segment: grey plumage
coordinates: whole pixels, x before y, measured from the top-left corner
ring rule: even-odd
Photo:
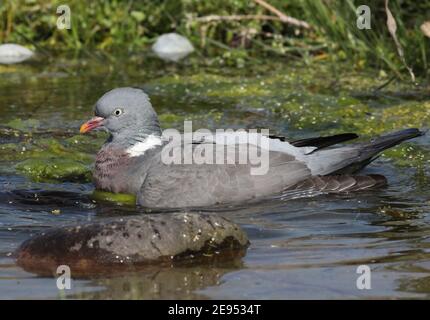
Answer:
[[[318,191],[326,193],[334,193],[367,190],[372,188],[384,186],[387,182],[385,177],[381,175],[368,175],[364,176],[342,175],[331,175],[329,176],[314,176],[302,181],[287,189],[288,191],[295,190],[301,190]]]
[[[162,153],[168,142],[162,136],[157,116],[151,105],[148,96],[139,88],[120,88],[109,91],[96,104],[95,112],[99,122],[98,126],[103,126],[111,133],[111,137],[103,146],[97,156],[94,174],[94,180],[96,188],[108,191],[135,194],[139,205],[152,208],[205,207],[216,205],[241,203],[278,194],[288,190],[318,190],[324,192],[349,192],[378,187],[385,184],[385,178],[378,176],[351,176],[379,156],[380,152],[405,140],[420,136],[424,133],[416,129],[408,129],[377,138],[369,142],[338,147],[332,147],[338,143],[354,139],[358,136],[351,133],[327,137],[304,139],[289,143],[281,137],[264,137],[269,143],[269,164],[267,173],[262,175],[251,175],[250,170],[254,163],[250,157],[245,164],[238,162],[238,143],[227,143],[221,149],[214,148],[215,155],[231,160],[228,164],[166,164],[162,159]],[[220,144],[218,135],[211,135],[192,141],[175,145],[172,150],[178,150],[181,158],[187,153],[205,152],[207,146]],[[249,143],[247,147],[249,154],[258,154],[249,151],[261,151],[259,146]]]
[[[238,203],[275,194],[300,181],[305,177],[310,177],[310,172],[307,166],[290,155],[277,152],[270,152],[269,156],[270,162],[270,169],[265,175],[250,175],[250,164],[231,164],[211,164],[189,165],[185,164],[173,165],[166,165],[157,157],[152,158],[150,167],[147,171],[145,180],[138,194],[138,203],[147,207],[196,207],[234,203]],[[234,147],[228,147],[228,153],[234,153]]]

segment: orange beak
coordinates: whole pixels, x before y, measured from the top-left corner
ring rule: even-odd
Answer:
[[[98,127],[102,126],[102,121],[103,123],[104,118],[100,117],[94,117],[88,121],[81,126],[80,129],[80,133],[86,133]]]

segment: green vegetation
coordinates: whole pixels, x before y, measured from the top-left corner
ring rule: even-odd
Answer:
[[[33,181],[50,182],[60,182],[64,181],[83,182],[91,182],[91,165],[94,160],[94,156],[91,152],[101,145],[103,141],[103,137],[94,138],[94,137],[78,135],[67,138],[67,137],[46,138],[42,134],[34,132],[38,130],[43,131],[43,128],[39,126],[30,128],[21,124],[35,124],[39,121],[23,121],[19,118],[9,122],[4,129],[0,130],[0,137],[13,136],[21,141],[17,143],[4,143],[0,144],[0,158],[2,162],[1,171],[17,171],[30,177]],[[16,125],[21,129],[15,129]]]
[[[52,158],[36,159],[28,159],[21,162],[16,166],[16,169],[32,177],[34,181],[89,181],[91,174],[86,165],[74,160],[50,157]]]
[[[265,15],[277,16],[254,1],[242,0],[212,1],[188,0],[165,0],[143,1],[97,0],[93,1],[71,0],[67,2],[72,12],[72,30],[60,30],[56,28],[57,15],[56,8],[65,2],[58,0],[15,0],[0,2],[0,42],[14,42],[35,47],[45,54],[53,51],[68,50],[84,51],[91,54],[92,50],[138,52],[145,51],[159,34],[176,31],[189,37],[198,50],[197,56],[209,58],[208,62],[218,61],[230,66],[243,67],[253,60],[267,59],[274,55],[307,62],[313,59],[335,62],[347,60],[358,69],[369,66],[389,73],[399,78],[408,79],[408,74],[398,54],[393,40],[388,31],[384,1],[366,1],[371,9],[371,30],[359,30],[356,26],[356,7],[365,3],[351,0],[342,1],[320,0],[268,0],[269,3],[287,15],[306,21],[312,28],[306,29],[290,25],[280,21],[254,18],[229,21],[228,16]],[[405,53],[406,62],[421,78],[428,75],[428,68],[430,39],[425,36],[420,27],[428,18],[430,3],[407,0],[395,1],[391,0],[388,5],[397,23],[397,35]],[[220,17],[203,21],[196,18],[210,16]]]
[[[95,201],[99,202],[103,202],[116,203],[117,205],[130,206],[135,206],[136,204],[136,196],[134,195],[129,194],[117,193],[106,192],[98,190],[94,190],[91,196],[91,198]]]

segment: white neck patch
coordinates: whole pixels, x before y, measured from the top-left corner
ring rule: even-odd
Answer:
[[[143,155],[146,151],[160,145],[162,145],[162,141],[160,137],[153,135],[149,135],[143,142],[139,142],[128,148],[126,151],[131,157],[135,157]]]

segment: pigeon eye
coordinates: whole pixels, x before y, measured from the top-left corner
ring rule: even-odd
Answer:
[[[120,116],[123,112],[123,110],[121,109],[118,109],[114,110],[113,114],[116,116]]]

